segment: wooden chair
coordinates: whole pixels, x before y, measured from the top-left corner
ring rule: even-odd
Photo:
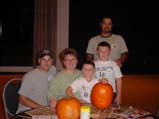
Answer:
[[[18,108],[19,100],[19,96],[18,92],[21,85],[21,80],[22,82],[21,78],[14,78],[10,80],[5,84],[5,85],[3,89],[3,101],[5,113],[6,119],[9,119],[10,116],[14,116],[15,115]]]

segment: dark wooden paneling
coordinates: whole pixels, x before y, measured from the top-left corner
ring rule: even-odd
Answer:
[[[157,111],[157,108],[159,108],[159,75],[125,75],[123,78],[123,104],[143,109],[148,111],[155,115],[156,115]]]

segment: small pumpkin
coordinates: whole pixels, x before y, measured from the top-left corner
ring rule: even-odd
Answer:
[[[91,92],[91,101],[93,105],[97,108],[102,109],[107,108],[111,105],[113,98],[113,91],[112,87],[109,83],[105,84],[101,82],[100,82],[95,85],[94,86]]]
[[[80,101],[77,99],[73,97],[65,97],[57,101],[56,108],[56,112],[59,119],[79,119],[80,117]]]

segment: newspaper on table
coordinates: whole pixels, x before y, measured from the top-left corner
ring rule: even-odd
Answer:
[[[110,106],[109,108],[105,109],[96,109],[94,106],[90,105],[91,107],[91,118],[94,119],[104,119],[108,118],[115,119],[138,119],[141,117],[147,116],[152,114],[144,110],[136,108],[131,107],[119,106]],[[42,107],[35,109],[25,112],[25,113],[31,117],[31,119],[58,119],[57,115],[56,114],[55,109],[53,109],[50,107]]]
[[[129,108],[113,108],[111,116],[112,118],[125,119],[138,119],[138,118],[150,115],[151,113],[148,112],[144,110],[136,108],[131,108],[133,107]]]
[[[57,115],[55,114],[55,110],[50,107],[41,107],[36,109],[35,109],[25,112],[27,114],[33,118],[31,119],[57,119]]]

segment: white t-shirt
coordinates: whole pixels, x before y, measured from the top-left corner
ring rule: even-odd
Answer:
[[[113,92],[116,92],[117,91],[116,86],[116,78],[121,78],[122,76],[122,74],[120,68],[116,63],[116,62],[110,60],[108,61],[104,61],[106,62],[98,60],[94,62],[95,64],[96,70],[95,74],[98,79],[105,78],[109,79],[108,80],[108,84],[109,82],[112,86],[113,90]]]
[[[48,75],[49,75],[48,78],[49,82],[51,82],[53,78],[54,75],[56,74],[57,70],[55,66],[53,64],[49,70]]]
[[[86,101],[87,103],[91,103],[90,97],[91,91],[94,85],[99,82],[98,79],[93,77],[93,78],[89,83],[84,77],[80,77],[78,78],[74,81],[72,82],[71,86],[73,90],[73,93],[78,92],[80,93],[80,99]]]

